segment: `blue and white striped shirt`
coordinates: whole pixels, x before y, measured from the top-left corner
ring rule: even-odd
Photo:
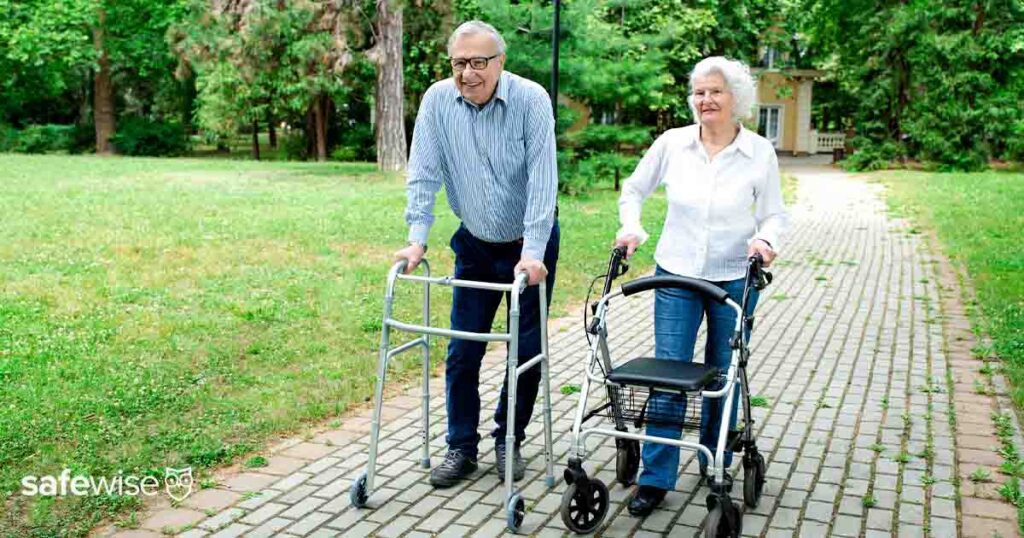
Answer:
[[[433,84],[424,95],[416,120],[408,169],[406,221],[410,227],[409,239],[425,245],[434,219],[433,211],[436,195],[443,182],[451,209],[473,236],[488,242],[510,242],[523,238],[522,255],[542,261],[553,224],[557,187],[557,166],[553,116],[549,96],[540,85],[511,73],[502,72],[493,99],[482,107],[463,99],[451,78]]]

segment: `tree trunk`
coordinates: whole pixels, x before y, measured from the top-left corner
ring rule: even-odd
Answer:
[[[181,81],[182,98],[181,118],[182,124],[186,135],[190,135],[195,134],[195,129],[193,123],[193,111],[197,95],[196,80],[196,76],[192,74],[185,79]]]
[[[268,139],[270,147],[276,149],[277,147],[277,136],[275,122],[273,115],[273,113],[268,106],[266,117],[266,119],[268,130]]]
[[[260,159],[260,150],[258,134],[259,134],[258,125],[258,121],[254,119],[252,123],[252,149],[251,151],[253,159],[259,161]]]
[[[327,120],[328,96],[317,96],[314,100],[314,130],[315,148],[317,161],[323,162],[327,160],[327,145],[326,141],[327,133]]]
[[[383,171],[400,171],[405,169],[407,162],[407,151],[404,120],[403,69],[402,43],[403,19],[402,10],[395,0],[377,0],[377,42],[368,54],[377,67],[375,117],[377,160],[378,168]]]
[[[105,46],[104,37],[105,11],[101,8],[98,12],[98,19],[97,24],[92,30],[93,44],[98,56],[97,62],[98,68],[94,76],[93,114],[96,136],[96,154],[110,154],[114,152],[109,140],[115,132],[115,119],[110,59]]]

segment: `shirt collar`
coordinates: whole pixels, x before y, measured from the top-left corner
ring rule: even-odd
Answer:
[[[488,104],[497,100],[507,104],[510,90],[509,88],[510,84],[509,81],[510,77],[508,71],[503,71],[499,77],[494,96]],[[482,108],[464,99],[461,93],[456,88],[455,96],[455,100],[459,102],[474,106],[478,108]]]
[[[748,158],[753,158],[754,154],[753,142],[751,132],[741,124],[739,126],[739,131],[735,139],[726,149],[734,147]],[[697,146],[700,142],[700,127],[697,123],[697,128],[692,130],[688,140],[685,142],[689,146]]]

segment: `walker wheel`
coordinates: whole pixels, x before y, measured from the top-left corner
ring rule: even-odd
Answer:
[[[578,534],[588,534],[594,531],[603,521],[607,513],[609,505],[609,495],[608,490],[604,483],[594,478],[588,480],[576,482],[570,485],[563,495],[560,511],[563,522],[569,529]]]
[[[629,439],[621,439],[616,441],[618,445],[616,463],[616,477],[618,482],[626,487],[630,486],[634,484],[639,470],[640,456],[640,447],[638,441]]]
[[[513,533],[517,532],[522,524],[525,514],[525,503],[520,494],[517,493],[512,496],[507,506],[507,529]]]
[[[364,472],[352,485],[350,492],[350,500],[353,507],[360,508],[365,507],[368,497],[368,493],[366,489],[367,481],[367,474]]]
[[[744,481],[743,490],[744,502],[748,507],[753,508],[757,507],[762,494],[765,481],[766,468],[763,456],[756,451],[752,451],[749,456],[744,458]]]
[[[742,531],[742,516],[738,504],[731,502],[726,499],[722,499],[722,502],[715,503],[714,508],[709,512],[705,522],[705,538],[738,538]]]

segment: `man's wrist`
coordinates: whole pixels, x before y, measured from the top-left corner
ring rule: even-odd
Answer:
[[[412,240],[408,241],[408,246],[418,246],[422,248],[424,252],[425,253],[426,253],[428,249],[428,245],[425,244],[415,240]]]

